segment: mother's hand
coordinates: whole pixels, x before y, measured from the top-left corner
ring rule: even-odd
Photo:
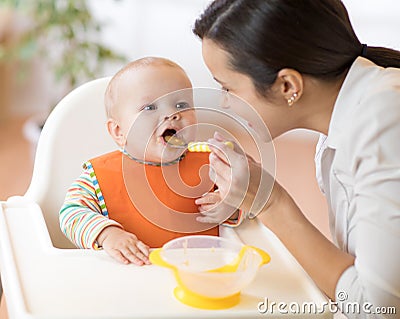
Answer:
[[[264,170],[260,164],[254,161],[251,157],[247,155],[236,145],[233,150],[224,144],[226,140],[222,135],[216,132],[213,138],[208,140],[212,151],[210,155],[210,178],[212,178],[218,187],[221,196],[224,202],[231,206],[240,208],[244,211],[251,217],[255,216],[270,205],[274,199],[278,197],[281,188],[278,184],[274,189],[274,178]]]

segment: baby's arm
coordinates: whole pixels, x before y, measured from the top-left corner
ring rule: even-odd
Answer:
[[[112,257],[122,262],[127,263],[132,262],[141,265],[148,262],[148,257],[149,251],[146,245],[137,240],[136,236],[128,232],[124,231],[121,225],[115,221],[103,215],[92,179],[89,172],[85,170],[81,175],[71,186],[68,191],[63,205],[60,211],[59,221],[61,229],[68,239],[80,248],[88,248],[97,249],[102,246]],[[132,257],[131,252],[137,254]]]
[[[62,207],[59,214],[60,228],[67,238],[79,248],[90,248],[94,249],[98,248],[96,240],[101,231],[108,226],[114,226],[122,228],[120,224],[103,215],[90,174],[85,170],[81,175],[70,187],[67,193]]]

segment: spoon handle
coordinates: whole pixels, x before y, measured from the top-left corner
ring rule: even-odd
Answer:
[[[209,146],[209,143],[205,142],[189,142],[188,145],[188,151],[191,152],[211,152],[211,150]],[[225,144],[225,145],[232,149],[234,149],[234,145],[231,141],[227,141],[223,143]]]

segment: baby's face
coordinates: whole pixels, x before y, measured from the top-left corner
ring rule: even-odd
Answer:
[[[174,134],[185,141],[194,139],[196,119],[190,82],[185,73],[178,68],[164,65],[146,66],[134,71],[132,75],[128,75],[119,86],[118,95],[119,120],[121,128],[127,138],[125,148],[131,156],[142,160],[158,162],[166,162],[174,160],[182,154],[184,150],[174,148],[168,145],[166,139]],[[182,91],[171,94],[169,93],[181,90]]]

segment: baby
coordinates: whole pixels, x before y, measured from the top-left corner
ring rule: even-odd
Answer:
[[[186,213],[204,212],[195,203],[195,197],[171,189],[171,182],[182,180],[183,184],[194,190],[201,180],[203,185],[204,176],[199,177],[200,168],[208,163],[208,154],[187,152],[185,148],[169,145],[168,140],[190,141],[193,137],[196,118],[191,91],[191,82],[182,68],[172,61],[162,58],[147,57],[131,62],[123,68],[111,79],[105,94],[105,103],[107,118],[106,124],[109,134],[121,149],[90,160],[84,164],[84,170],[80,177],[70,186],[60,213],[60,227],[64,234],[79,248],[103,249],[115,259],[125,264],[132,263],[139,265],[149,264],[148,256],[150,247],[159,247],[171,239],[191,234],[218,235],[218,226],[211,225],[209,229],[192,231],[173,230],[174,226],[179,226],[179,215],[170,215],[171,211]],[[224,221],[224,225],[233,226],[239,225],[242,219],[241,211],[232,212],[232,208],[217,203],[220,199],[215,191],[215,203],[210,203],[209,208],[217,207],[217,215],[230,217]],[[209,180],[205,185],[205,192],[212,192],[215,186]],[[196,217],[199,221],[208,222],[206,213],[203,217]],[[183,94],[168,95],[175,90]],[[141,180],[145,175],[146,181]],[[177,216],[174,220],[170,216]]]

